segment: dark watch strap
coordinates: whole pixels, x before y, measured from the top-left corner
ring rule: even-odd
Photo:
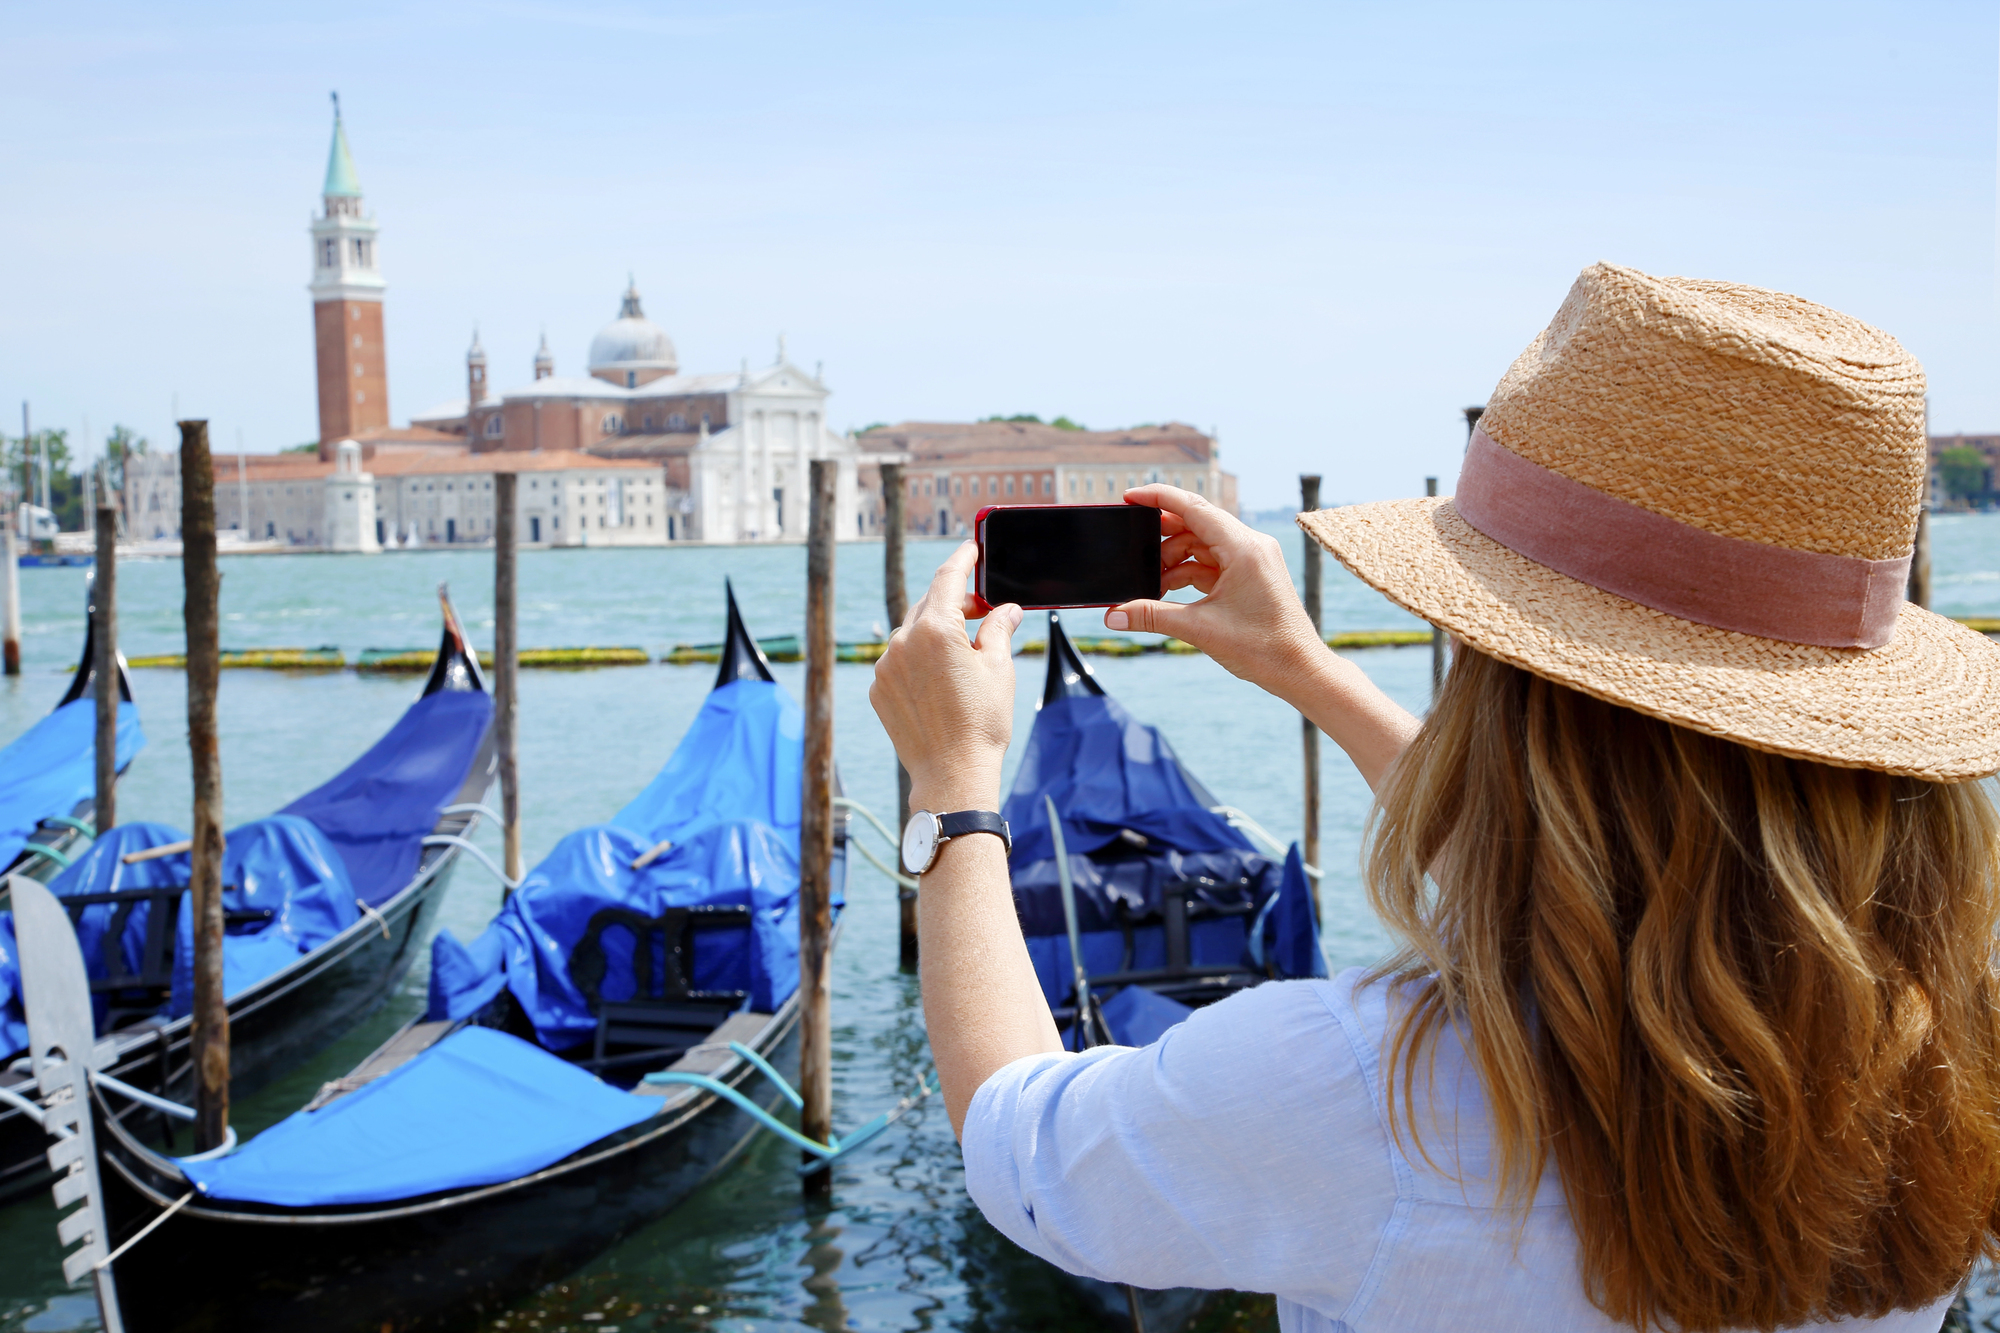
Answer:
[[[975,810],[951,813],[937,816],[941,841],[973,833],[991,833],[1000,837],[1008,853],[1011,854],[1011,832],[1007,822],[999,813]]]

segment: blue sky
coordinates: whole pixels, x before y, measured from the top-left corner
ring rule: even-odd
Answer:
[[[211,418],[218,448],[275,449],[316,436],[306,229],[326,163],[329,89],[339,89],[367,201],[382,224],[392,405],[397,420],[462,391],[463,352],[476,323],[502,390],[525,380],[543,328],[563,373],[580,373],[591,332],[613,317],[628,270],[691,371],[769,360],[781,331],[796,362],[825,364],[835,426],[1032,411],[1107,426],[1176,419],[1216,428],[1250,506],[1285,504],[1302,469],[1323,472],[1330,501],[1420,493],[1424,474],[1454,475],[1465,405],[1480,401],[1591,260],[1788,289],[1882,325],[1929,368],[1935,430],[2000,430],[2000,314],[1995,268],[1996,15],[1991,4],[1461,4],[638,5],[558,4],[8,5],[0,12],[9,75],[0,82],[0,405],[10,434],[24,397],[40,424],[171,436],[171,410]]]

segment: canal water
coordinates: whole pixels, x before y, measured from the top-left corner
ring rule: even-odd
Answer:
[[[808,1208],[800,1199],[795,1151],[767,1139],[683,1206],[558,1283],[470,1325],[485,1330],[1082,1330],[1102,1327],[1065,1284],[987,1227],[962,1192],[960,1155],[935,1098],[836,1168],[830,1204]],[[724,578],[732,581],[752,634],[770,636],[804,629],[804,552],[798,547],[527,552],[519,561],[522,647],[639,646],[653,652],[722,638]],[[713,666],[653,666],[521,673],[520,738],[525,854],[531,865],[569,830],[608,818],[650,779],[672,750],[712,683]],[[352,661],[365,648],[432,648],[439,637],[434,588],[446,582],[474,640],[491,644],[491,552],[419,551],[372,556],[239,556],[222,560],[223,647],[336,646]],[[1298,715],[1198,655],[1092,659],[1104,687],[1163,733],[1213,792],[1286,841],[1298,837],[1302,812]],[[410,678],[239,670],[225,672],[218,702],[227,825],[268,814],[351,761],[397,718],[420,686]],[[897,971],[895,886],[856,857],[834,977],[836,1133],[860,1124],[913,1088],[929,1066],[916,980]],[[1331,743],[1322,746],[1325,947],[1332,970],[1378,960],[1390,941],[1367,908],[1357,869],[1368,792]],[[82,644],[84,570],[22,570],[25,674],[0,684],[0,746],[55,705]],[[0,1333],[97,1328],[90,1299],[63,1286],[50,1206],[44,1195],[0,1211]],[[134,692],[150,742],[120,784],[120,818],[186,825],[191,802],[182,672],[135,669]],[[2000,518],[1950,515],[1934,521],[1935,605],[1945,613],[2000,615]],[[421,961],[389,1006],[310,1065],[235,1108],[246,1134],[282,1118],[424,1007],[426,976]],[[836,668],[836,754],[849,794],[887,819],[895,801],[893,754],[866,701],[872,667]],[[121,645],[129,656],[181,651],[179,562],[149,560],[119,569]],[[837,635],[868,639],[884,627],[881,546],[863,543],[838,549]],[[1419,625],[1327,560],[1327,631]],[[1353,658],[1403,705],[1420,711],[1428,696],[1429,649],[1362,649]],[[461,863],[441,912],[441,927],[469,940],[499,907],[499,886],[469,859]],[[1017,657],[1016,757],[1031,727],[1045,659]],[[1267,1299],[1229,1300],[1209,1318],[1213,1330],[1274,1327]],[[913,600],[952,544],[915,541],[907,554]],[[1297,530],[1282,519],[1263,525],[1284,543],[1296,575],[1302,554]],[[1104,633],[1094,612],[1069,619],[1071,632]],[[803,668],[777,664],[779,682],[797,694]],[[1042,617],[1031,615],[1015,642],[1044,637]],[[498,833],[487,825],[477,841],[498,861]]]

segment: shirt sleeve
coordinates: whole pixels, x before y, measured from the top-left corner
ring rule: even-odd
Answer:
[[[962,1131],[968,1193],[990,1222],[1022,1247],[1074,1274],[1150,1288],[1201,1287],[1273,1292],[1320,1310],[1342,1310],[1361,1284],[1396,1205],[1396,1179],[1383,1127],[1355,1053],[1329,1006],[1340,981],[1271,982],[1198,1011],[1151,1046],[1025,1057],[993,1074],[975,1094]]]

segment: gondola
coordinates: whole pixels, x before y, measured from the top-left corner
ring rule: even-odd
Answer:
[[[1012,789],[1002,807],[1013,834],[1010,868],[1015,903],[1038,979],[1068,1048],[1148,1044],[1196,1009],[1273,978],[1326,976],[1305,867],[1295,844],[1281,857],[1271,843],[1262,852],[1247,834],[1248,821],[1222,804],[1189,772],[1157,729],[1132,717],[1098,682],[1050,612],[1044,694]],[[1108,1317],[1146,1333],[1173,1333],[1196,1317],[1211,1293],[1188,1289],[1153,1291],[1072,1277],[1089,1301]]]
[[[441,644],[421,695],[387,733],[340,774],[271,816],[230,831],[223,866],[226,918],[225,981],[230,1019],[232,1097],[243,1098],[323,1049],[387,1000],[428,936],[452,870],[475,825],[495,768],[489,695],[455,612],[440,589],[444,623]],[[98,1032],[113,1050],[107,1072],[142,1091],[184,1101],[191,1097],[191,908],[185,892],[191,870],[182,832],[156,823],[131,823],[105,833],[49,884],[71,915],[90,961]],[[47,1180],[46,1138],[22,1100],[29,1077],[20,1050],[26,1035],[9,915],[0,913],[0,1028],[13,1052],[0,1067],[0,1195],[17,1195]],[[160,1115],[129,1105],[120,1110],[125,1129],[163,1142],[169,1126]]]
[[[0,751],[0,874],[24,874],[46,883],[70,863],[77,847],[93,836],[95,819],[95,576],[87,584],[86,629],[81,658],[66,691],[50,714]],[[122,774],[145,744],[123,653],[116,655],[119,702],[116,736],[116,770]]]
[[[96,1139],[112,1244],[159,1224],[113,1265],[128,1329],[415,1329],[459,1326],[565,1273],[681,1200],[739,1152],[756,1127],[729,1095],[769,1111],[782,1095],[772,1066],[797,1060],[798,847],[804,720],[745,631],[731,596],[726,650],[714,689],[654,782],[609,822],[570,833],[523,879],[486,931],[467,945],[442,932],[434,943],[430,1010],[302,1108],[223,1158],[201,1161],[161,1156],[115,1114],[117,1093],[96,1093]],[[647,1080],[648,1070],[706,1077],[707,1087]],[[845,875],[845,836],[836,825],[835,904]]]

